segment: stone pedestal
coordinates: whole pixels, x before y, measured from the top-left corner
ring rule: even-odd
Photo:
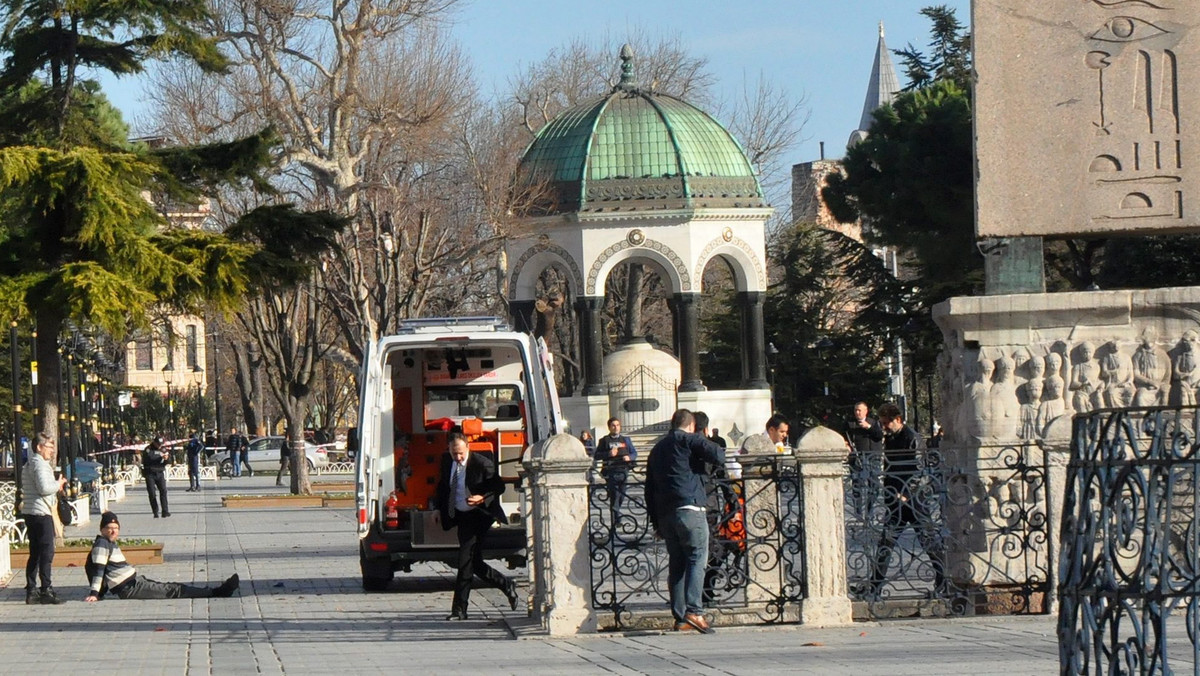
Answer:
[[[593,434],[597,438],[606,433],[606,424],[609,417],[609,397],[606,395],[565,397],[560,399],[560,406],[569,430],[576,436],[585,429],[593,430]]]
[[[808,591],[802,605],[800,621],[807,625],[824,626],[852,624],[852,606],[847,594],[847,570],[843,486],[844,464],[849,452],[842,436],[827,428],[818,427],[808,431],[800,440],[795,453],[803,483],[803,532],[805,544],[805,561]]]
[[[526,527],[529,538],[529,566],[533,614],[551,637],[595,632],[597,628],[596,616],[591,607],[590,591],[591,569],[587,538],[588,498],[586,472],[591,463],[581,442],[573,436],[561,433],[530,448],[523,463],[529,477],[531,507]]]
[[[934,307],[934,315],[946,342],[940,358],[942,421],[947,433],[941,447],[947,461],[968,479],[949,488],[970,491],[946,510],[956,548],[947,552],[950,576],[963,585],[1001,585],[1034,573],[1029,562],[1014,559],[1003,538],[1010,521],[1035,513],[1046,521],[1046,542],[1022,543],[1018,547],[1036,547],[1035,557],[1053,584],[1072,415],[1101,408],[1196,403],[1200,386],[1200,286],[1167,289],[1007,295],[951,299]],[[1047,476],[1018,482],[1012,463],[1019,458]]]

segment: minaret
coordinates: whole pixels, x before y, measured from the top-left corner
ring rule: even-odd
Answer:
[[[873,120],[873,112],[880,107],[893,101],[901,89],[892,58],[885,41],[884,25],[882,20],[879,25],[879,39],[858,129],[852,134],[848,145],[853,145],[864,139]]]

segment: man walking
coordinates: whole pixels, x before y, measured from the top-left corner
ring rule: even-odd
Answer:
[[[161,516],[165,518],[170,516],[165,475],[168,454],[166,450],[162,448],[163,441],[162,437],[155,437],[142,452],[142,470],[147,488],[149,502],[154,518],[160,518],[159,499],[161,494]]]
[[[505,487],[491,459],[477,453],[470,452],[468,443],[462,433],[450,433],[448,440],[448,452],[443,456],[440,477],[435,496],[435,504],[440,512],[443,528],[449,530],[456,526],[459,548],[455,586],[451,614],[445,618],[449,621],[468,620],[468,601],[473,577],[478,577],[502,590],[515,611],[518,602],[515,584],[483,561],[483,540],[494,522],[505,523],[506,517],[498,499]]]
[[[637,453],[630,438],[621,434],[621,421],[613,416],[607,423],[609,433],[600,440],[596,450],[595,456],[601,464],[601,475],[606,479],[613,524],[615,525],[619,519],[626,492],[626,485],[629,472],[635,464]]]
[[[63,602],[56,594],[52,585],[52,563],[55,552],[55,527],[53,513],[57,506],[56,497],[66,482],[65,476],[56,478],[52,464],[56,451],[56,440],[48,434],[38,433],[36,451],[27,459],[22,471],[23,508],[21,512],[24,520],[30,548],[26,572],[26,604],[59,604]],[[39,574],[41,582],[40,590],[37,585]]]
[[[930,503],[930,497],[917,490],[919,477],[918,450],[923,448],[922,438],[916,431],[906,425],[900,410],[895,404],[888,403],[879,408],[880,423],[885,432],[882,485],[884,506],[887,510],[872,572],[869,593],[872,598],[877,597],[886,582],[886,576],[895,542],[905,529],[911,526],[929,559],[934,575],[934,593],[939,595],[945,592],[945,561],[940,539],[941,525],[936,522],[935,505]]]
[[[668,581],[671,606],[676,631],[696,630],[706,634],[714,632],[703,615],[703,586],[708,555],[709,531],[705,510],[706,500],[704,479],[708,472],[708,465],[723,467],[725,460],[723,449],[696,432],[694,415],[686,409],[678,409],[671,418],[672,430],[653,447],[648,460],[645,490],[648,513],[655,531],[664,539],[669,556]]]

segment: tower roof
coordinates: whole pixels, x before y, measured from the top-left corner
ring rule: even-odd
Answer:
[[[858,130],[862,132],[868,131],[873,121],[872,116],[873,112],[884,105],[892,102],[901,89],[890,51],[886,46],[884,26],[882,20],[879,24],[879,39]]]
[[[627,45],[621,49],[622,71],[620,81],[608,94],[566,110],[541,129],[522,157],[518,173],[518,185],[546,192],[535,197],[535,210],[544,213],[632,211],[696,208],[766,207],[754,170],[739,144],[720,123],[699,109],[676,97],[641,88],[636,80],[633,50]]]

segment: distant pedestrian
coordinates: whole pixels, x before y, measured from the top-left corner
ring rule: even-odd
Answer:
[[[163,447],[164,440],[160,437],[155,437],[143,450],[141,456],[143,474],[147,488],[149,502],[154,518],[160,518],[160,496],[161,498],[161,516],[165,518],[171,516],[168,505],[167,490],[165,473],[168,457],[168,453]]]
[[[706,634],[713,631],[703,615],[703,590],[706,565],[708,558],[709,528],[705,512],[707,501],[704,485],[708,465],[722,467],[725,461],[723,449],[696,432],[694,415],[686,409],[678,409],[671,418],[671,430],[653,448],[648,459],[645,489],[647,509],[654,531],[664,539],[669,557],[668,572],[669,595],[676,631],[696,630]]]
[[[248,449],[248,441],[245,436],[239,433],[238,427],[233,426],[226,441],[226,447],[229,453],[230,471],[230,477],[240,477],[243,458]]]
[[[187,443],[186,448],[186,456],[188,465],[189,487],[186,492],[195,492],[200,490],[200,470],[201,456],[204,450],[204,445],[199,430],[193,430],[192,434]]]
[[[55,471],[52,464],[56,453],[56,439],[46,433],[38,433],[36,451],[29,457],[22,470],[23,507],[21,512],[29,542],[29,556],[26,568],[26,604],[59,604],[63,602],[56,594],[52,585],[52,564],[55,552],[55,526],[53,514],[57,507],[57,495],[66,483],[65,477],[55,478]],[[41,583],[39,590],[37,583],[39,574]]]
[[[606,480],[613,525],[618,522],[625,497],[628,474],[635,464],[637,452],[630,437],[621,434],[621,421],[613,416],[607,423],[609,434],[599,440],[595,453],[596,461],[601,464],[601,474]]]
[[[89,593],[85,600],[90,603],[100,600],[106,593],[111,592],[121,599],[157,599],[229,597],[239,588],[239,577],[235,573],[215,588],[198,587],[172,582],[159,582],[138,575],[136,569],[128,563],[117,541],[121,530],[117,514],[110,511],[102,513],[100,521],[100,534],[96,538],[84,568],[90,584]]]
[[[292,455],[291,444],[291,440],[289,435],[285,433],[280,450],[280,462],[276,486],[282,486],[282,478],[286,470],[290,473],[290,460]]]
[[[845,422],[844,434],[850,451],[848,462],[852,481],[851,505],[854,511],[861,518],[865,518],[875,500],[876,494],[876,477],[879,471],[875,468],[880,462],[884,439],[884,431],[878,420],[870,417],[870,409],[865,402],[861,401],[855,404],[853,417]]]
[[[579,438],[585,449],[589,458],[594,458],[596,450],[596,442],[590,430],[585,429],[580,433]]]
[[[713,427],[709,436],[709,440],[723,448],[728,448],[728,444],[727,440],[720,436],[718,428]]]

